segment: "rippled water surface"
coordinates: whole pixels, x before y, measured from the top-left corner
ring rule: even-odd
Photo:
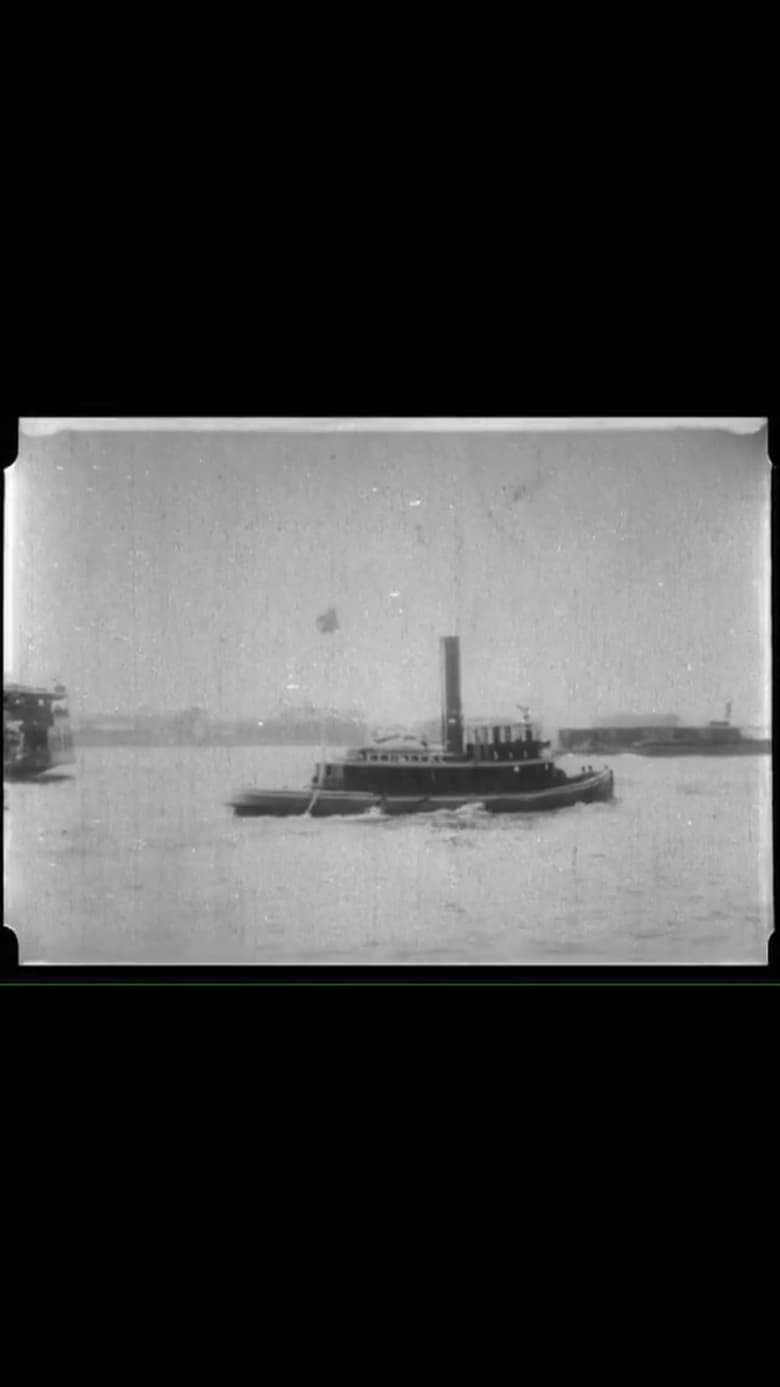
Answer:
[[[235,790],[254,784],[270,787],[306,785],[316,753],[308,748],[80,749],[72,776],[4,787],[6,918],[18,934],[25,962],[426,962],[766,962],[766,940],[772,928],[771,758],[650,760],[627,755],[614,759],[617,801],[536,816],[493,816],[476,809],[405,818],[236,819],[225,802]],[[562,758],[562,766],[579,767],[576,758]]]

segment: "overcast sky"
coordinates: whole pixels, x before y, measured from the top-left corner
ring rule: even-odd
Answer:
[[[548,727],[580,723],[614,712],[676,712],[685,719],[720,717],[729,698],[735,722],[758,726],[769,721],[769,473],[765,430],[748,434],[712,430],[440,433],[145,431],[63,432],[23,439],[7,490],[6,674],[28,682],[64,681],[76,714],[201,706],[216,716],[258,717],[306,702],[359,707],[373,723],[435,716],[439,708],[439,635],[460,633],[466,713],[511,716],[525,702]],[[320,635],[315,618],[332,605],[339,612],[340,632]]]

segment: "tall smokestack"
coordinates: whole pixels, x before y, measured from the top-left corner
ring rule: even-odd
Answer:
[[[441,637],[442,693],[442,742],[448,752],[460,755],[463,753],[463,719],[461,697],[460,662],[459,638],[455,636]]]

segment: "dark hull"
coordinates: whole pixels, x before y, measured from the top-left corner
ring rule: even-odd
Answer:
[[[652,757],[679,757],[683,756],[728,757],[767,754],[771,753],[771,740],[745,739],[744,741],[728,744],[705,743],[691,744],[656,743],[644,745],[638,744],[633,749],[635,754]]]
[[[359,815],[375,809],[386,815],[429,813],[477,805],[491,813],[537,813],[554,811],[582,803],[605,801],[614,797],[613,773],[604,771],[571,779],[567,783],[534,792],[479,795],[382,795],[343,791],[324,791],[315,795],[313,791],[247,791],[231,803],[237,816],[295,816],[308,814],[312,817]]]
[[[61,766],[71,765],[75,763],[75,756],[69,752],[62,753],[56,752],[52,754],[33,755],[4,760],[3,777],[5,781],[36,779]]]

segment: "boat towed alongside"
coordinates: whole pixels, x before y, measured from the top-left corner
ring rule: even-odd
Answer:
[[[477,805],[492,813],[538,813],[569,807],[575,804],[611,800],[614,795],[613,771],[589,769],[571,777],[556,765],[548,742],[536,737],[527,715],[523,725],[479,726],[464,729],[460,689],[460,653],[458,637],[442,637],[442,747],[436,748],[403,737],[353,749],[339,760],[319,762],[309,788],[298,790],[246,790],[230,802],[238,816],[355,815],[375,809],[387,814],[408,814]]]

